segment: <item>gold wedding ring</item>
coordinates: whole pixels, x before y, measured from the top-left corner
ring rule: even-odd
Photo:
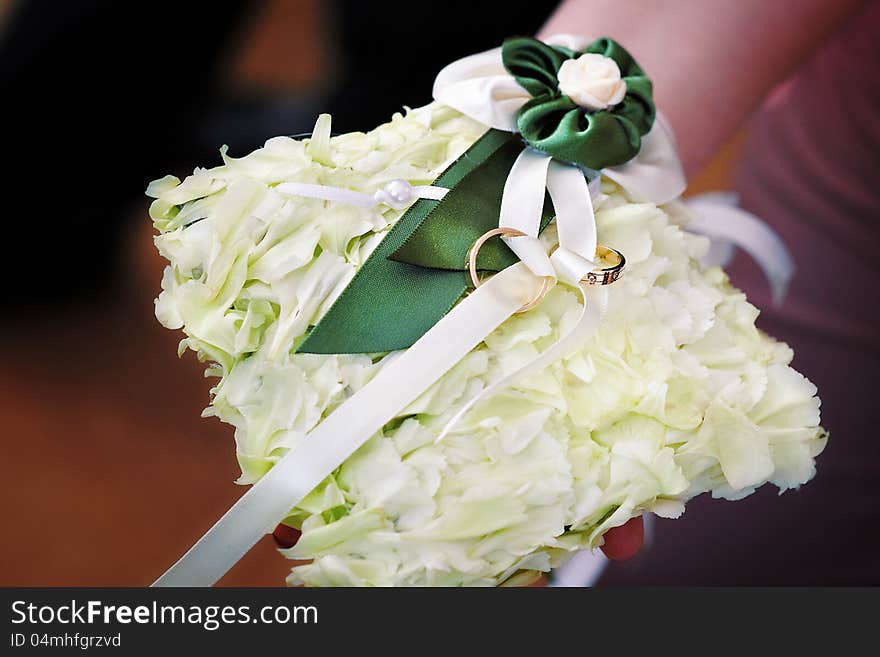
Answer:
[[[600,259],[609,263],[612,266],[590,272],[580,281],[583,283],[594,285],[608,285],[618,280],[626,262],[625,258],[622,253],[614,249],[599,245],[596,252]]]
[[[580,283],[592,285],[608,285],[618,280],[622,272],[626,262],[625,258],[622,253],[612,248],[599,245],[596,250],[600,260],[609,261],[612,263],[610,267],[589,272],[586,276],[581,279]],[[557,244],[550,248],[548,255],[552,255],[560,246]]]
[[[493,237],[498,236],[525,237],[527,233],[508,227],[500,227],[489,230],[477,239],[468,251],[467,265],[471,280],[475,289],[479,287],[481,283],[478,273],[477,266],[477,256],[484,243]],[[522,313],[532,309],[544,298],[555,282],[553,277],[549,276],[543,277],[542,286],[536,297],[519,308],[515,313]]]

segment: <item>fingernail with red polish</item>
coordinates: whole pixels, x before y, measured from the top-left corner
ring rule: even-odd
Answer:
[[[277,545],[281,548],[287,549],[293,547],[297,542],[301,534],[299,530],[284,524],[279,524],[272,533],[272,535]]]

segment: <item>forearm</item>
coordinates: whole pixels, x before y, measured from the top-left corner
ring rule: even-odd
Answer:
[[[596,38],[606,36],[616,39],[630,51],[652,79],[657,106],[669,119],[676,134],[683,163],[689,174],[699,170],[773,87],[793,71],[847,18],[864,3],[860,0],[640,0],[564,0],[542,29],[539,36],[572,33]]]

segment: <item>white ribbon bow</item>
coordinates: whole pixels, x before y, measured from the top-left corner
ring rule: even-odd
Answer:
[[[509,132],[517,132],[517,113],[532,97],[504,67],[500,47],[458,60],[441,70],[434,82],[433,95],[436,100],[491,128]],[[666,120],[658,113],[653,129],[643,137],[640,152],[634,159],[623,165],[603,169],[602,174],[620,185],[635,200],[663,204],[680,196],[686,187],[686,179],[676,151],[674,138]],[[548,45],[562,46],[577,51],[585,49],[591,40],[571,35],[556,35],[545,40]]]

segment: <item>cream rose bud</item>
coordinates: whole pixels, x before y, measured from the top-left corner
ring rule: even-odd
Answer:
[[[626,94],[626,82],[622,79],[618,64],[612,59],[599,54],[587,53],[575,59],[566,60],[559,69],[558,76],[559,90],[578,105],[589,110],[601,110],[620,103]]]

